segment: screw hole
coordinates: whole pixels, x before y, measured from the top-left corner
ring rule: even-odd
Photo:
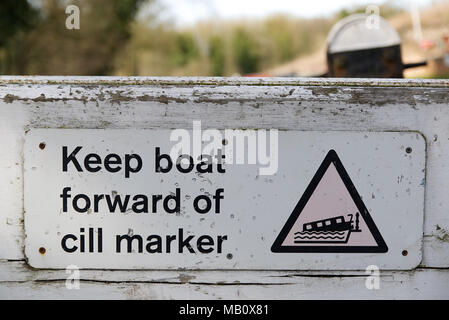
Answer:
[[[226,255],[227,259],[231,260],[233,257],[234,256],[230,253],[229,253]]]
[[[44,247],[40,247],[39,249],[39,253],[44,254],[46,253],[46,249]]]
[[[222,145],[227,145],[228,143],[227,139],[223,139],[222,141]]]
[[[402,253],[403,256],[407,256],[408,255],[408,251],[407,250],[403,250]]]
[[[405,151],[406,151],[406,153],[410,154],[412,152],[412,148],[411,147],[407,147]]]
[[[45,142],[41,142],[40,144],[39,142],[39,147],[41,150],[45,149],[46,145]]]

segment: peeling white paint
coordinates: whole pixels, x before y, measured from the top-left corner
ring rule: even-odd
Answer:
[[[0,297],[12,298],[63,297],[94,297],[96,293],[103,292],[102,298],[312,298],[318,297],[325,298],[448,298],[449,243],[441,234],[441,230],[449,230],[449,167],[447,159],[449,152],[449,80],[315,79],[289,79],[273,78],[253,79],[227,78],[223,79],[209,78],[29,77],[0,77],[0,162],[0,251],[1,267],[11,271],[0,271]],[[384,290],[365,290],[364,279],[332,277],[288,276],[293,285],[258,286],[271,276],[281,282],[286,279],[283,273],[244,272],[236,273],[211,272],[207,274],[216,285],[150,283],[155,271],[90,271],[96,282],[82,281],[80,292],[65,290],[64,281],[34,282],[49,272],[31,270],[23,262],[23,147],[25,131],[31,128],[137,128],[156,129],[191,128],[192,120],[202,120],[203,128],[277,128],[281,130],[356,131],[419,131],[425,136],[427,143],[427,168],[425,184],[426,199],[425,204],[423,253],[422,269],[408,272],[390,272],[384,279]],[[119,278],[119,273],[131,279],[138,274],[144,283],[111,284],[107,282]],[[232,279],[236,281],[249,282],[253,285],[219,286],[220,276]],[[181,275],[176,271],[165,274],[169,278]]]

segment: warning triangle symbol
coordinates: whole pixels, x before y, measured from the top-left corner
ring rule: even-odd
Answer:
[[[384,240],[339,158],[335,150],[330,150],[323,161],[270,249],[274,252],[317,252],[340,253],[382,253],[387,252],[388,248]]]

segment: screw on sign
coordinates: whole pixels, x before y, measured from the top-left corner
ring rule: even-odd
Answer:
[[[261,178],[260,164],[244,163],[237,165],[218,161],[228,153],[217,154],[217,161],[203,161],[204,150],[198,150],[198,163],[184,148],[173,156],[170,130],[118,131],[35,129],[27,133],[24,171],[27,176],[25,206],[26,255],[32,267],[51,268],[64,268],[69,260],[81,268],[144,269],[186,268],[259,270],[263,269],[340,270],[364,268],[375,263],[382,268],[414,268],[420,261],[419,249],[415,244],[423,234],[415,224],[422,221],[422,203],[425,155],[425,141],[419,133],[325,132],[280,132],[278,147],[283,160],[276,175]],[[40,187],[44,179],[50,184],[48,188]],[[221,135],[217,141],[221,151],[223,139]],[[404,230],[413,237],[402,237]],[[228,140],[228,145],[236,145],[235,141]]]

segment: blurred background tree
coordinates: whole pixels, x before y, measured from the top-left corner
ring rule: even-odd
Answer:
[[[258,71],[259,57],[259,49],[256,43],[250,35],[242,28],[238,28],[234,30],[233,40],[232,44],[234,53],[235,61],[238,71],[243,74],[253,73]]]
[[[7,41],[5,47],[7,52],[2,59],[2,73],[17,74],[44,74],[103,75],[112,74],[114,70],[114,57],[126,44],[130,36],[129,27],[144,0],[108,0],[70,1],[70,3],[80,7],[80,14],[81,28],[77,30],[70,30],[65,27],[67,1],[49,0],[40,1],[35,7],[31,6],[29,1],[22,0],[17,1],[7,0],[0,2],[2,7],[9,3],[9,7],[1,10],[2,14],[1,21],[2,25],[10,20],[14,20],[12,27],[14,32],[8,37],[2,37],[2,42]],[[16,17],[4,18],[3,14],[7,15],[13,12]],[[19,1],[22,5],[16,5]]]
[[[37,20],[38,10],[32,7],[27,0],[4,0],[0,2],[0,47],[4,47],[7,43],[9,39],[16,35],[17,32],[24,29],[28,29],[35,24]]]
[[[211,62],[211,75],[216,76],[223,76],[225,68],[225,51],[223,39],[216,35],[210,38],[209,43],[209,58]]]
[[[17,65],[21,63],[18,56],[21,50],[19,43],[17,43],[17,39],[21,38],[25,32],[30,30],[37,23],[39,16],[38,10],[32,7],[30,3],[26,0],[4,0],[0,2],[0,73],[8,73],[8,66],[13,65]]]
[[[188,62],[198,58],[199,55],[197,45],[194,38],[192,34],[188,32],[182,32],[175,35],[174,41],[174,49],[171,53],[174,65],[179,66],[185,66]]]

